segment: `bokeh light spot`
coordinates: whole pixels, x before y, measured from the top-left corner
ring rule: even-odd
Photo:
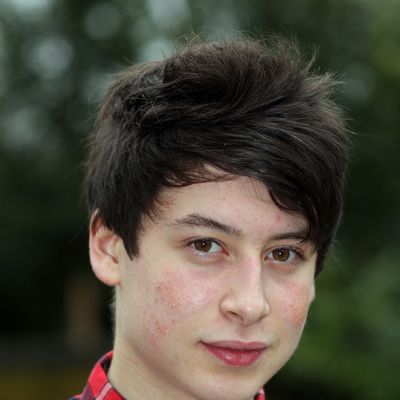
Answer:
[[[89,37],[96,40],[102,40],[107,39],[113,36],[119,29],[121,25],[121,15],[119,11],[116,7],[109,3],[100,3],[94,5],[89,11],[86,16],[84,22],[85,29]]]
[[[44,37],[24,47],[24,52],[23,56],[28,67],[44,79],[50,79],[59,78],[69,67],[73,60],[74,52],[70,43],[65,39],[61,37]]]

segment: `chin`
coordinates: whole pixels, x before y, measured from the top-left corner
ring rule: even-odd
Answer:
[[[202,382],[198,381],[196,387],[192,387],[193,397],[199,400],[253,400],[254,396],[258,393],[259,389],[263,387],[267,379],[251,377],[251,374],[244,372],[241,375],[239,370],[237,374],[232,375],[228,373],[226,374],[221,373],[220,377],[217,379],[206,379]]]

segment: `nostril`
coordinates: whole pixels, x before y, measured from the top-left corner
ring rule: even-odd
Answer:
[[[233,321],[238,322],[238,320],[241,324],[248,325],[257,322],[270,312],[270,307],[268,302],[263,293],[255,291],[248,293],[237,291],[230,289],[226,296],[222,299],[220,307],[223,315]]]

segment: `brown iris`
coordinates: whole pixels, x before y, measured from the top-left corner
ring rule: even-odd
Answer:
[[[193,244],[195,249],[200,252],[209,252],[211,248],[213,243],[211,240],[207,239],[199,239],[201,240],[196,240]]]
[[[277,261],[284,262],[286,262],[290,257],[290,250],[288,249],[283,248],[279,248],[272,251],[273,258]]]

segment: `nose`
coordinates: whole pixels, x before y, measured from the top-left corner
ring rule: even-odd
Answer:
[[[262,267],[260,261],[248,261],[230,270],[231,274],[230,278],[227,282],[226,292],[221,301],[220,308],[223,315],[227,318],[235,322],[245,326],[252,325],[270,313],[270,306],[266,294],[265,282],[263,282]]]

